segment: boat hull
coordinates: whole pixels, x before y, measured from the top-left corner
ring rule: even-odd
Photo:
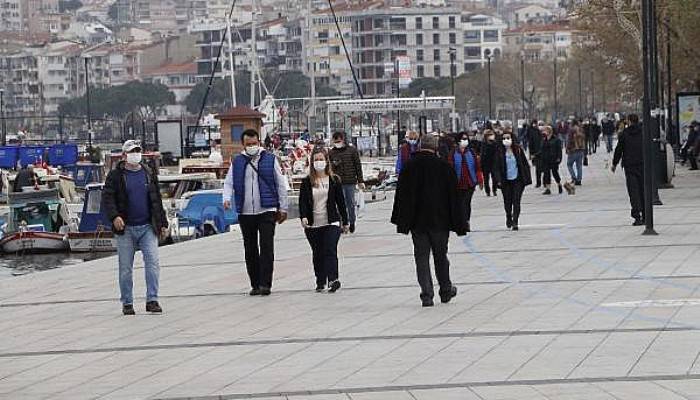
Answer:
[[[77,233],[68,233],[68,239],[69,247],[72,252],[112,252],[116,251],[117,245],[117,240],[112,232],[81,232]]]
[[[5,236],[0,242],[0,248],[6,253],[50,253],[66,251],[68,248],[68,244],[63,234],[43,232],[17,232]]]

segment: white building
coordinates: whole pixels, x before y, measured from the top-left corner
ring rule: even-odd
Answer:
[[[503,54],[503,45],[504,47],[503,33],[507,27],[505,23],[500,19],[492,16],[481,14],[462,15],[464,66],[464,70],[469,71],[483,65],[487,62],[487,57],[498,58]]]
[[[556,58],[566,58],[570,56],[574,44],[582,38],[582,33],[575,30],[566,23],[558,23],[560,24],[538,25],[525,25],[518,28],[510,29],[504,33],[505,45],[505,53],[515,57],[522,55],[529,61],[553,60],[556,54]]]

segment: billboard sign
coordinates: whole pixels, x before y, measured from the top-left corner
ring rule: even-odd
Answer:
[[[407,88],[412,81],[412,76],[410,58],[407,56],[396,56],[396,62],[398,66],[399,82],[400,88]]]
[[[687,140],[690,124],[694,121],[700,122],[700,92],[693,93],[677,93],[677,117],[680,140],[680,144]]]

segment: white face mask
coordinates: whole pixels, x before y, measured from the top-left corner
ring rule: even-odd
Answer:
[[[418,143],[417,139],[407,139],[407,142],[412,145],[414,145]]]
[[[344,147],[346,145],[342,142],[337,142],[333,144],[335,148],[338,148],[339,149]]]
[[[469,143],[469,140],[465,139],[460,141],[460,145],[463,149],[464,148],[468,147]]]
[[[512,140],[510,139],[504,139],[503,142],[504,146],[509,147],[513,146],[512,145]]]
[[[326,167],[326,161],[321,160],[319,161],[315,161],[313,162],[314,168],[318,171],[324,171]]]
[[[136,153],[127,153],[126,158],[127,163],[132,164],[139,164],[142,160],[142,153],[138,152],[134,152]]]
[[[246,154],[252,157],[257,156],[260,151],[260,146],[254,145],[252,146],[246,146],[245,150]]]

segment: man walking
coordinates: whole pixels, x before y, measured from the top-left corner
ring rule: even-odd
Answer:
[[[395,169],[395,173],[399,175],[404,165],[413,158],[414,154],[420,149],[419,133],[415,131],[409,131],[407,135],[406,142],[402,144],[399,148]]]
[[[538,120],[533,119],[528,129],[529,148],[530,158],[536,170],[536,188],[540,188],[542,184],[543,172],[544,172],[540,156],[543,139],[543,135],[538,126]]]
[[[606,147],[607,153],[611,153],[613,150],[613,136],[615,132],[615,124],[610,118],[604,117],[602,127],[603,134],[606,140]]]
[[[239,218],[239,224],[243,237],[246,264],[251,286],[250,296],[267,296],[271,294],[273,275],[275,226],[284,222],[287,218],[288,202],[286,178],[282,173],[279,162],[273,154],[261,148],[259,135],[257,131],[249,129],[242,133],[243,151],[233,159],[224,182],[223,203],[225,209],[231,209],[233,199]]]
[[[111,222],[113,230],[117,237],[117,246],[119,269],[119,283],[124,315],[135,315],[133,304],[133,265],[135,253],[138,249],[142,250],[147,291],[146,296],[146,312],[161,313],[162,309],[158,302],[159,278],[159,263],[158,252],[159,236],[164,237],[168,231],[168,224],[159,189],[157,173],[142,161],[142,149],[140,143],[134,140],[128,140],[123,145],[123,159],[107,176],[101,201],[103,210]]]
[[[462,236],[466,234],[466,222],[457,200],[457,176],[448,163],[437,156],[438,140],[436,136],[426,135],[421,144],[421,148],[412,160],[405,165],[399,177],[391,220],[396,226],[399,233],[412,234],[417,277],[421,290],[420,297],[424,308],[433,306],[434,289],[430,267],[430,255],[432,251],[435,264],[435,273],[440,287],[439,292],[442,303],[448,303],[457,293],[457,289],[450,280],[448,253],[448,242],[451,230]]]
[[[622,160],[622,166],[625,172],[626,184],[631,206],[631,215],[634,220],[633,225],[640,226],[645,224],[644,207],[643,201],[644,197],[643,149],[643,139],[642,128],[637,115],[631,114],[628,118],[630,125],[626,128],[619,137],[615,151],[611,169],[614,174],[618,165]]]
[[[336,131],[333,135],[333,148],[329,151],[329,156],[332,166],[333,172],[341,178],[342,186],[349,219],[349,231],[354,234],[356,227],[356,212],[355,191],[357,185],[363,191],[365,187],[362,166],[359,154],[356,148],[348,145],[345,141],[345,133]]]
[[[586,155],[586,137],[581,128],[578,121],[574,121],[569,133],[569,138],[567,139],[566,152],[568,156],[567,161],[567,165],[573,184],[579,187],[582,183],[583,161]],[[574,170],[574,165],[576,165],[576,170]]]

